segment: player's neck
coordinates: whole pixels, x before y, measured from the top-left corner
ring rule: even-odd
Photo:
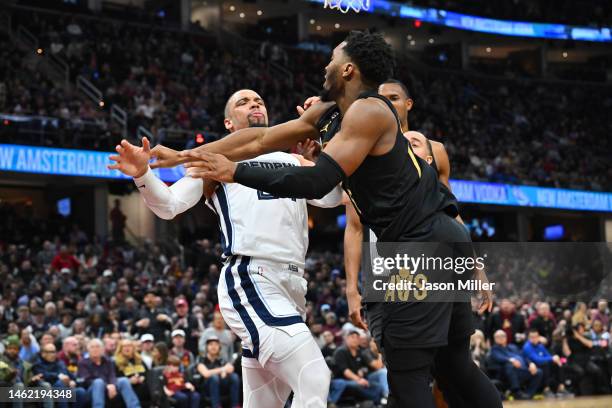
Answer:
[[[346,112],[353,102],[364,92],[373,90],[369,88],[362,84],[358,85],[352,86],[347,85],[345,89],[343,94],[335,101],[342,115],[344,116]]]

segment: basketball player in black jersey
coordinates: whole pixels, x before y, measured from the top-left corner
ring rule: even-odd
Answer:
[[[435,171],[414,153],[402,133],[395,110],[389,101],[376,93],[379,85],[393,74],[393,58],[391,49],[381,35],[364,32],[352,32],[334,51],[326,72],[322,103],[312,107],[298,119],[269,128],[244,129],[219,141],[180,154],[184,162],[190,161],[189,168],[199,168],[200,176],[224,182],[235,182],[270,193],[278,197],[320,197],[341,182],[363,223],[371,229],[382,242],[469,242],[468,233],[445,211],[453,212],[452,205],[441,192]],[[428,380],[435,361],[437,375],[447,377],[477,401],[475,407],[499,408],[501,404],[497,391],[471,360],[469,353],[469,336],[472,331],[471,325],[450,327],[453,303],[404,302],[384,304],[384,336],[378,339],[387,361],[390,387],[398,408],[429,408],[434,406]],[[319,135],[319,121],[335,104],[342,118],[339,130],[321,153],[315,166],[272,169],[249,167],[229,160],[243,160],[268,152],[287,149],[299,142]],[[356,278],[350,282],[346,284],[357,290]]]

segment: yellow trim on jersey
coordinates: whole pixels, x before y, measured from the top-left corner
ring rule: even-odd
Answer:
[[[417,170],[420,179],[421,177],[422,171],[410,146],[408,146],[408,153],[413,163]]]

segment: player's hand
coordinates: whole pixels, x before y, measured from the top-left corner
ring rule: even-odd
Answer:
[[[491,312],[493,307],[493,293],[490,289],[485,291],[484,289],[479,291],[480,305],[478,310],[478,314],[481,315],[485,312]],[[485,272],[483,268],[478,268],[475,273],[474,276],[475,279],[483,283],[489,283],[488,279]]]
[[[148,169],[151,153],[150,144],[147,138],[143,136],[142,141],[142,147],[138,147],[133,145],[124,139],[116,147],[115,149],[119,155],[112,155],[108,158],[116,163],[114,164],[106,166],[112,170],[118,170],[127,175],[133,177],[140,177],[144,175]]]
[[[361,314],[361,296],[357,290],[347,290],[347,299],[349,311],[349,317],[352,324],[357,327],[367,331],[368,329],[367,324],[363,320]]]
[[[306,140],[297,144],[296,149],[298,154],[302,155],[305,159],[310,161],[315,162],[320,154],[321,148],[320,144],[315,141],[311,139],[306,139]]]
[[[212,153],[203,151],[187,150],[179,153],[179,156],[189,160],[184,166],[188,169],[190,177],[196,177],[210,179],[225,183],[230,183],[234,182],[234,175],[237,167],[236,163],[231,161],[221,154]]]
[[[162,145],[156,145],[151,151],[151,157],[157,159],[149,165],[152,168],[163,168],[174,167],[178,165],[184,163],[180,159],[178,155],[179,152],[175,150]]]
[[[313,96],[311,97],[310,97],[305,101],[303,106],[297,106],[296,108],[299,116],[302,116],[304,112],[310,108],[313,105],[317,103],[321,102],[321,100],[319,96]]]

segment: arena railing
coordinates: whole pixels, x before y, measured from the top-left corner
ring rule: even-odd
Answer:
[[[20,25],[17,30],[16,39],[29,48],[33,50],[37,50],[39,43],[37,37],[33,34],[26,28]]]
[[[122,130],[122,136],[127,139],[127,128],[128,116],[126,112],[120,107],[116,104],[111,105],[111,120],[119,124]]]
[[[143,126],[139,126],[137,129],[136,135],[137,143],[143,137],[147,137],[152,145],[156,145],[156,139],[152,132]]]

